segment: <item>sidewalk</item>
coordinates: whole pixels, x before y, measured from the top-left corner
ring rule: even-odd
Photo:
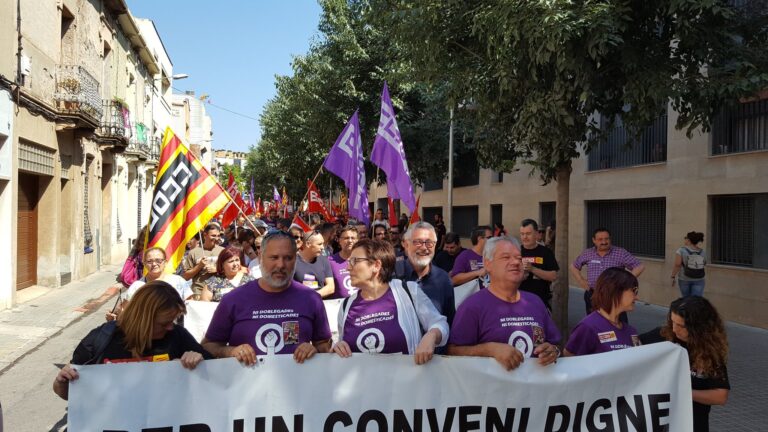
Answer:
[[[29,352],[33,350],[65,328],[105,302],[110,300],[119,291],[115,279],[120,267],[115,265],[108,265],[83,279],[59,288],[31,287],[19,292],[20,303],[11,309],[0,311],[0,374]]]

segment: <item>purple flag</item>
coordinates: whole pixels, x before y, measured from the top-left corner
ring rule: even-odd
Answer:
[[[250,195],[249,200],[251,208],[256,209],[256,205],[254,191],[254,180],[252,176],[250,184]]]
[[[369,224],[369,212],[366,181],[358,115],[357,110],[345,126],[328,155],[323,166],[343,180],[348,190],[349,200],[349,214],[367,225]]]
[[[276,187],[276,186],[273,185],[273,201],[274,199],[275,203],[279,203],[282,201],[279,193]]]
[[[401,136],[397,125],[391,100],[386,82],[385,81],[381,98],[381,111],[379,125],[371,154],[369,159],[387,174],[387,184],[388,196],[394,199],[400,199],[413,214],[416,208],[416,204]]]

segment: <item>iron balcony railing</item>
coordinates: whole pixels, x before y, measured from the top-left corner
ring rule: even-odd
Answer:
[[[54,96],[59,111],[69,114],[82,115],[86,115],[96,122],[102,117],[102,109],[100,95],[100,86],[98,81],[84,68],[78,65],[56,65],[56,88]]]
[[[116,138],[126,140],[131,137],[130,122],[130,113],[122,104],[114,100],[102,100],[103,113],[98,133],[101,137],[112,138]]]
[[[150,145],[149,160],[154,161],[159,161],[160,153],[161,141],[161,137],[152,137],[150,140]]]

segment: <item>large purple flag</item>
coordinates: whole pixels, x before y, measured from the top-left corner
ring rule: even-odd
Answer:
[[[401,136],[397,125],[391,100],[386,82],[385,81],[381,98],[381,111],[379,125],[371,154],[369,159],[387,174],[387,184],[388,196],[394,199],[400,199],[409,209],[413,213],[416,208],[416,204]]]
[[[282,201],[279,193],[276,187],[276,186],[273,185],[273,200],[277,203],[279,204]]]
[[[349,192],[349,214],[367,225],[369,224],[369,212],[362,146],[358,115],[356,110],[340,134],[325,161],[323,166],[343,180]]]

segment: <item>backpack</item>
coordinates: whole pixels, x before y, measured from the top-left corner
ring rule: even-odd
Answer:
[[[700,279],[705,277],[705,272],[704,268],[706,263],[705,257],[702,255],[702,251],[692,251],[686,248],[687,253],[684,254],[682,262],[684,275],[689,278],[694,279]]]
[[[98,332],[94,332],[83,340],[83,345],[91,355],[90,359],[84,363],[85,365],[92,364],[101,364],[103,354],[113,337],[116,327],[116,321],[110,321],[99,326]]]

